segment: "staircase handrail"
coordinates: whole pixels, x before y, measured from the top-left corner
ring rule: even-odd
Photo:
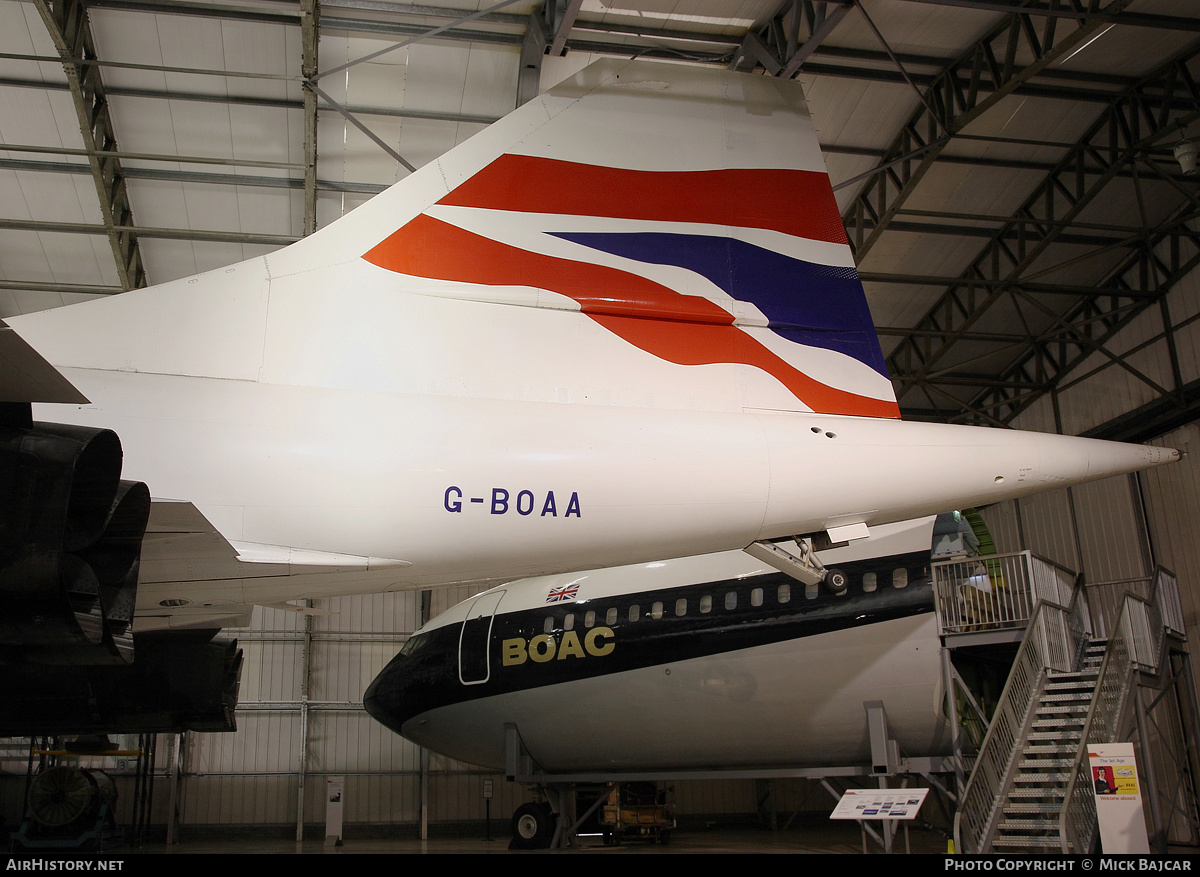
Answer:
[[[940,635],[1023,628],[1028,624],[1039,599],[1065,606],[1072,602],[1075,590],[1075,572],[1026,551],[953,558],[935,561],[931,566]]]
[[[1115,632],[1109,640],[1101,665],[1094,695],[1081,735],[1059,822],[1060,845],[1063,852],[1088,853],[1090,849],[1096,828],[1096,814],[1088,751],[1090,744],[1114,742],[1118,734],[1122,712],[1135,679],[1135,670],[1145,669],[1152,673],[1157,672],[1163,650],[1163,640],[1168,632],[1183,637],[1183,619],[1176,578],[1171,571],[1159,566],[1156,570],[1149,600],[1131,592],[1124,598]]]
[[[974,769],[963,793],[954,823],[956,848],[963,852],[978,853],[988,848],[996,829],[1003,791],[1014,772],[1017,744],[1029,725],[1033,706],[1050,669],[1069,671],[1075,669],[1076,663],[1085,646],[1086,637],[1080,613],[1046,600],[1038,600],[1007,681],[995,708],[990,726],[979,751]]]

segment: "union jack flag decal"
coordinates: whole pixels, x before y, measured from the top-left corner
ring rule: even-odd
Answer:
[[[545,602],[552,603],[574,600],[580,587],[576,584],[552,589],[549,591]]]

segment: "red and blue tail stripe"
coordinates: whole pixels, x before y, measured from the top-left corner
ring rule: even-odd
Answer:
[[[506,153],[441,199],[438,206],[539,215],[572,216],[673,224],[670,232],[622,231],[561,231],[562,220],[541,232],[629,262],[675,266],[694,272],[734,299],[756,306],[771,330],[788,341],[849,356],[886,378],[886,372],[861,285],[853,269],[802,259],[759,245],[780,235],[820,254],[847,241],[826,175],[807,171],[772,169],[733,169],[702,171],[633,171]],[[422,213],[364,255],[367,260],[381,267],[411,276],[469,284],[536,287],[573,299],[588,317],[639,349],[680,366],[738,362],[771,374],[809,408],[817,412],[898,418],[895,400],[859,394],[815,380],[737,325],[731,311],[703,295],[684,294],[628,269],[536,251],[537,241],[517,247]],[[755,244],[737,238],[739,230],[753,230],[759,240]],[[770,205],[794,205],[795,209],[774,209],[754,193],[770,193]],[[696,232],[676,232],[683,222]]]

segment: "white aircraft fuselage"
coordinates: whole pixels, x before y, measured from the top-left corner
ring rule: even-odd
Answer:
[[[90,404],[37,406],[37,418],[112,428],[125,444],[125,476],[146,482],[156,498],[191,501],[250,566],[261,560],[356,572],[345,579],[233,578],[143,581],[137,593],[139,618],[188,606],[245,605],[300,597],[513,578],[741,549],[752,543],[856,525],[874,526],[1132,471],[1176,458],[1173,450],[1012,431],[902,422],[799,84],[770,78],[639,62],[610,61],[591,66],[323,230],[277,253],[148,289],[11,320],[13,328],[90,399]]]
[[[513,727],[538,768],[552,773],[860,765],[870,761],[866,702],[882,702],[890,734],[906,757],[947,755],[951,736],[944,711],[940,649],[930,576],[931,518],[884,527],[887,554],[860,544],[822,553],[850,580],[844,595],[802,584],[739,551],[511,582],[464,601],[422,627],[370,686],[364,699],[370,714],[405,737],[449,757],[494,768],[505,768],[506,727]]]

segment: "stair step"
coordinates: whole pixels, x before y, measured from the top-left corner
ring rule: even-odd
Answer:
[[[999,824],[998,830],[1011,836],[1015,833],[1027,833],[1035,835],[1050,831],[1058,832],[1058,820],[1038,817],[1032,817],[1027,819],[1005,820]]]
[[[1057,802],[1009,802],[1004,807],[1004,813],[1013,815],[1024,814],[1041,814],[1046,813],[1059,814],[1061,811],[1061,804]]]
[[[1068,673],[1052,673],[1047,680],[1046,685],[1059,685],[1079,687],[1094,687],[1098,679],[1098,668],[1093,669],[1085,668],[1079,671]]]
[[[1070,780],[1070,774],[1066,772],[1059,772],[1057,773],[1017,774],[1013,781],[1020,783],[1042,784],[1048,787],[1052,784],[1064,784]]]
[[[1008,794],[1009,799],[1022,798],[1055,798],[1062,799],[1065,795],[1065,787],[1037,787],[1033,788],[1015,788],[1010,790]]]
[[[1054,836],[1040,837],[1018,837],[996,837],[993,842],[994,847],[1014,850],[1018,850],[1023,847],[1035,847],[1041,849],[1061,849],[1061,844],[1059,838]]]
[[[1044,693],[1039,700],[1040,704],[1055,703],[1090,703],[1092,696],[1092,691],[1086,692],[1063,693],[1055,694]]]
[[[1081,704],[1048,706],[1039,706],[1037,710],[1037,714],[1042,715],[1067,715],[1074,714],[1084,718],[1091,704],[1086,702]]]
[[[1053,761],[1068,764],[1074,762],[1077,749],[1073,746],[1059,748],[1040,750],[1033,747],[1028,747],[1021,751],[1020,757],[1025,761],[1034,762],[1038,764],[1043,764]]]

